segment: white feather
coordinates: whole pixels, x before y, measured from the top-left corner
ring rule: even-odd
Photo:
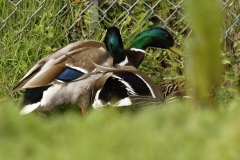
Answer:
[[[128,106],[132,105],[132,103],[129,97],[124,97],[126,98],[122,99],[113,105],[113,106],[117,107]]]
[[[109,105],[115,107],[119,107],[128,106],[132,105],[132,103],[129,97],[125,97],[125,98],[120,100],[114,104],[113,104],[109,102],[104,104],[104,101],[103,101],[99,99],[94,100],[94,101],[93,105],[92,105],[95,110],[96,108],[96,110],[104,107],[105,106]]]
[[[145,53],[145,51],[141,49],[134,48],[130,48],[130,50],[134,51],[141,52]]]
[[[92,107],[97,110],[98,109],[102,108],[108,104],[104,104],[104,102],[102,100],[98,99],[93,101],[95,102],[92,104]]]
[[[193,98],[190,96],[183,96],[183,98]]]
[[[126,56],[125,60],[119,63],[118,65],[123,66],[127,64],[129,62],[127,56]]]
[[[128,92],[132,93],[130,94],[136,95],[136,93],[129,83],[123,80],[122,78],[115,75],[112,75],[112,77],[117,78],[120,82],[124,84]]]
[[[20,115],[25,115],[30,113],[36,109],[40,106],[40,102],[36,103],[33,104],[27,105],[20,111]]]
[[[97,91],[95,96],[94,101],[92,105],[92,106],[94,109],[98,109],[103,107],[107,105],[102,103],[105,103],[103,101],[99,99],[99,95],[101,91],[101,89]]]
[[[65,64],[66,66],[79,71],[85,74],[89,72],[88,71],[80,67],[77,67],[69,64]]]

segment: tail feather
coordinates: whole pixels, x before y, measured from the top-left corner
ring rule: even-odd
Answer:
[[[30,104],[25,106],[24,107],[20,112],[20,115],[25,115],[30,113],[36,109],[40,106],[41,102],[37,102],[39,103]]]
[[[129,95],[130,98],[132,102],[133,106],[135,109],[139,109],[144,108],[149,106],[153,106],[155,107],[163,103],[162,102],[161,100],[157,98],[153,98],[152,96],[145,96],[133,95]]]

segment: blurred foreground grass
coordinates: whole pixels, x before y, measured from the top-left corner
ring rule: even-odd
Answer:
[[[56,114],[48,118],[40,115],[33,114],[26,116],[19,116],[18,109],[14,103],[7,101],[1,102],[0,115],[0,159],[8,160],[19,159],[32,159],[36,160],[41,159],[106,159],[136,159],[140,160],[153,159],[173,159],[184,160],[188,159],[203,160],[213,160],[240,159],[240,116],[239,118],[240,110],[238,106],[240,100],[235,100],[229,107],[215,112],[208,110],[201,110],[191,113],[185,103],[174,103],[161,107],[142,111],[135,114],[127,113],[121,114],[117,113],[112,110],[90,112],[86,117],[82,117],[76,112],[69,111],[64,114]]]

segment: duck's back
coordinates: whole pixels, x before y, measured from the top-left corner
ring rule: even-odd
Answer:
[[[68,45],[57,50],[51,54],[38,61],[16,85],[12,88],[11,92],[13,93],[17,91],[22,89],[38,87],[45,86],[51,84],[56,77],[68,67],[78,70],[86,74],[92,72],[95,68],[91,61],[104,66],[111,66],[113,62],[112,58],[106,49],[104,44],[98,41],[92,40],[85,40],[69,44]]]

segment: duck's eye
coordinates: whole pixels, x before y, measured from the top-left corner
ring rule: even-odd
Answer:
[[[168,33],[166,36],[165,34],[165,38],[169,38],[169,37]]]

